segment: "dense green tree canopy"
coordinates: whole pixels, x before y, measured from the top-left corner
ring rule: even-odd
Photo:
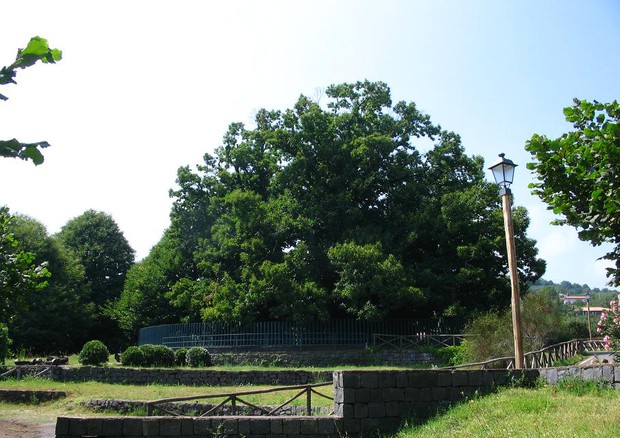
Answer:
[[[85,277],[84,269],[75,255],[61,244],[56,238],[48,236],[47,231],[43,225],[34,219],[17,215],[14,222],[14,232],[20,243],[20,247],[36,255],[34,262],[40,264],[45,263],[51,275],[47,287],[26,297],[24,309],[9,324],[10,334],[17,349],[24,349],[36,354],[59,353],[69,353],[78,351],[87,339],[88,334],[94,318],[94,306],[89,300],[89,285]]]
[[[61,229],[57,236],[62,243],[75,252],[85,269],[86,275],[91,287],[91,299],[97,305],[103,305],[107,302],[118,298],[123,288],[126,274],[134,260],[134,252],[113,218],[107,213],[88,210],[81,215],[68,221]]]
[[[573,124],[574,131],[568,132],[555,139],[535,134],[526,144],[526,148],[531,154],[534,161],[528,164],[528,168],[536,171],[537,181],[531,185],[534,194],[538,195],[555,213],[562,217],[554,223],[571,225],[576,228],[581,240],[589,241],[595,246],[605,243],[611,243],[615,248],[602,257],[615,262],[615,268],[610,268],[608,274],[611,278],[611,284],[620,286],[620,123],[620,106],[617,101],[610,103],[591,102],[575,99],[573,106],[564,109],[566,120]]]
[[[68,221],[61,229],[57,236],[58,240],[65,246],[74,252],[84,269],[86,278],[90,285],[88,300],[95,308],[94,320],[89,335],[89,339],[99,339],[114,351],[118,351],[123,345],[122,335],[117,322],[110,317],[110,309],[119,298],[123,289],[127,273],[134,261],[134,252],[113,218],[107,213],[88,210],[81,215]]]
[[[0,68],[0,85],[4,85],[15,83],[15,77],[17,73],[17,69],[23,69],[33,65],[38,61],[45,63],[54,63],[62,59],[62,52],[58,49],[50,49],[46,40],[38,36],[31,39],[25,49],[19,49],[15,60],[11,65]],[[44,159],[40,149],[50,146],[46,141],[41,141],[33,143],[23,143],[15,139],[9,140],[0,140],[0,157],[20,158],[26,160],[30,159],[36,165],[43,163]],[[0,93],[0,100],[7,100],[8,98]]]
[[[195,171],[187,167],[179,169],[169,232],[174,238],[181,277],[172,283],[169,275],[156,294],[164,297],[182,314],[209,320],[244,322],[274,319],[300,321],[351,318],[375,320],[391,317],[461,314],[506,305],[510,299],[502,218],[496,186],[485,182],[483,158],[466,156],[459,136],[436,125],[412,103],[392,103],[388,85],[378,82],[333,85],[326,90],[328,101],[324,107],[302,95],[293,108],[285,111],[259,110],[252,129],[232,122],[220,145]],[[515,209],[515,224],[521,282],[536,280],[544,272],[544,262],[536,258],[534,242],[526,236],[528,221],[524,208]]]
[[[15,216],[11,215],[8,208],[0,206],[0,323],[9,322],[16,313],[23,309],[29,296],[45,287],[49,273],[46,262],[37,263],[35,254],[23,248],[15,234]]]

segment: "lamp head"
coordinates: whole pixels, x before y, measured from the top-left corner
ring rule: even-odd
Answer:
[[[511,160],[506,158],[504,152],[499,155],[499,160],[489,168],[492,172],[496,182],[502,189],[508,189],[513,182],[514,174],[515,169],[517,165]]]

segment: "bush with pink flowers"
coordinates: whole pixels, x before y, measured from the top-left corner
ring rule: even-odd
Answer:
[[[618,301],[614,300],[610,301],[610,307],[607,311],[603,311],[598,322],[597,333],[603,336],[604,348],[609,351],[615,351],[620,353],[620,293],[618,296]],[[620,359],[619,354],[616,354],[616,359]]]

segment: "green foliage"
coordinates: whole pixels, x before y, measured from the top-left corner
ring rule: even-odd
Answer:
[[[162,345],[144,344],[139,347],[144,357],[142,366],[151,367],[173,367],[175,364],[175,358],[173,350],[166,346]]]
[[[202,320],[243,323],[266,320],[317,321],[341,318],[356,318],[365,320],[445,314],[465,316],[482,309],[505,308],[509,296],[502,215],[495,185],[485,181],[484,159],[466,155],[459,136],[437,126],[412,103],[392,102],[389,88],[384,82],[362,82],[329,86],[325,106],[301,95],[294,107],[283,111],[258,110],[252,129],[233,122],[213,155],[206,153],[204,161],[195,171],[186,166],[178,170],[170,228],[148,257],[129,275],[116,311],[124,326],[135,330],[141,325]],[[522,284],[536,280],[544,271],[544,262],[536,258],[535,242],[527,237],[528,218],[525,209],[515,208],[514,220]]]
[[[15,235],[15,217],[10,214],[7,207],[0,206],[0,322],[10,322],[16,313],[24,309],[28,296],[39,291],[47,286],[47,280],[50,276],[46,262],[36,263],[35,254],[20,247],[19,242]]]
[[[206,348],[200,347],[192,347],[187,350],[186,357],[186,362],[189,367],[202,367],[211,366],[212,362],[210,354]]]
[[[613,261],[617,266],[607,269],[611,284],[620,286],[620,244],[618,240],[620,233],[620,197],[617,190],[620,185],[620,125],[620,106],[617,101],[610,103],[603,103],[574,99],[574,105],[563,109],[566,120],[572,124],[575,130],[564,134],[555,140],[536,134],[525,144],[534,161],[528,164],[528,168],[535,171],[538,181],[530,185],[534,194],[538,195],[555,213],[564,217],[554,222],[558,224],[565,224],[575,227],[581,240],[589,241],[596,246],[606,242],[615,245],[612,251],[605,254],[602,258]]]
[[[140,347],[136,346],[128,346],[121,354],[121,362],[123,366],[140,367],[145,365],[145,355],[143,351]]]
[[[471,363],[475,360],[469,355],[468,347],[462,344],[460,345],[443,347],[438,349],[434,351],[434,355],[446,366],[453,366],[467,363]]]
[[[24,49],[19,49],[15,60],[11,65],[0,68],[0,85],[15,84],[15,78],[18,68],[23,69],[33,65],[39,60],[44,63],[54,63],[62,59],[62,54],[60,50],[56,49],[50,49],[46,40],[37,36],[32,38]],[[0,140],[0,157],[5,157],[20,158],[26,160],[30,159],[36,165],[43,163],[44,157],[39,149],[49,147],[49,143],[45,141],[30,143],[22,143],[15,139],[10,140]],[[8,98],[0,93],[0,100],[7,100]]]
[[[524,352],[534,351],[554,343],[569,339],[568,331],[565,324],[565,320],[556,300],[544,294],[529,294],[522,300],[521,311],[521,324]],[[491,312],[482,314],[474,319],[467,325],[465,332],[470,336],[462,344],[468,356],[476,362],[502,357],[512,357],[514,353],[514,346],[511,310],[508,309],[500,313]]]
[[[92,340],[85,343],[83,347],[79,354],[78,360],[80,364],[85,365],[89,365],[98,366],[107,364],[110,354],[108,349],[104,343],[98,340]]]
[[[94,307],[88,300],[89,286],[84,273],[84,269],[72,251],[68,250],[58,239],[48,236],[47,231],[43,225],[34,219],[19,215],[14,217],[13,226],[15,237],[19,240],[21,248],[36,255],[33,263],[46,266],[51,275],[47,281],[47,287],[27,296],[24,301],[24,307],[19,313],[19,317],[10,321],[8,325],[16,347],[27,349],[32,353],[40,355],[62,352],[77,352],[88,339],[89,328],[92,326]]]
[[[4,324],[0,322],[0,364],[4,364],[7,357],[8,357],[10,348],[12,341],[9,336],[8,327]]]
[[[127,272],[134,262],[134,251],[112,217],[107,213],[88,210],[81,215],[70,220],[64,225],[56,236],[61,243],[73,251],[84,268],[85,276],[90,285],[88,300],[93,304],[95,311],[94,318],[90,334],[99,336],[107,345],[111,345],[115,351],[119,350],[122,336],[117,322],[113,319],[108,310],[119,297],[123,288]]]
[[[186,348],[179,348],[174,350],[174,361],[176,366],[183,366],[187,365],[187,353],[188,349]]]
[[[600,395],[600,394],[614,389],[612,383],[602,380],[597,380],[585,379],[578,377],[565,377],[557,381],[553,388],[557,391],[567,392],[576,396],[595,395]]]

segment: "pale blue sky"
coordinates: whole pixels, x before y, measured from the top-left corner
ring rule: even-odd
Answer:
[[[519,164],[514,189],[517,204],[527,206],[532,219],[531,236],[539,241],[540,255],[548,261],[547,279],[605,287],[604,265],[594,260],[605,251],[578,241],[572,229],[548,226],[552,217],[526,187],[532,178],[524,167],[529,158],[523,144],[534,132],[556,137],[571,127],[563,119],[562,108],[571,104],[572,97],[609,101],[620,98],[620,1],[408,1],[404,0],[258,1],[20,1],[3,5],[3,24],[0,28],[0,66],[8,64],[33,35],[41,35],[63,51],[64,59],[55,66],[39,65],[19,73],[17,86],[2,87],[11,100],[0,104],[0,138],[16,137],[23,141],[48,140],[52,145],[42,166],[11,160],[0,160],[0,203],[42,221],[53,234],[71,218],[91,208],[112,214],[140,258],[145,256],[168,224],[170,201],[167,194],[180,165],[201,163],[202,155],[218,146],[228,124],[236,120],[251,124],[254,112],[259,108],[280,109],[291,107],[301,93],[312,96],[330,84],[368,79],[385,81],[392,88],[393,100],[413,101],[444,128],[459,133],[468,154],[482,155],[490,166],[500,151]]]

